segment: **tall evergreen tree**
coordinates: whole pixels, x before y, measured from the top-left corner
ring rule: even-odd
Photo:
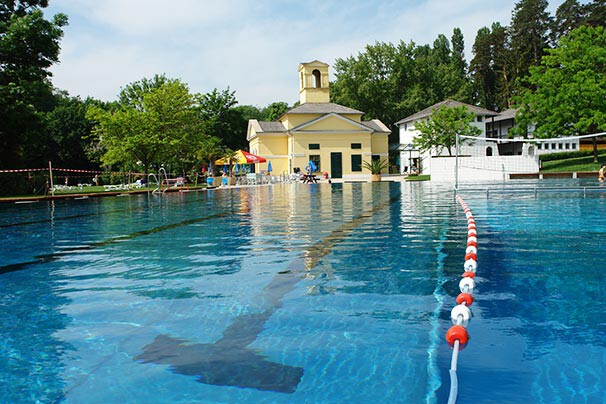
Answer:
[[[572,30],[580,26],[583,22],[585,18],[585,8],[576,0],[566,0],[557,8],[551,31],[551,37],[554,47],[557,43],[557,40],[562,36],[567,35]]]
[[[451,39],[452,48],[450,62],[451,78],[453,91],[451,96],[449,97],[464,102],[469,103],[473,102],[473,88],[470,80],[468,76],[468,66],[465,59],[464,44],[464,38],[461,29],[457,27],[455,27]]]
[[[599,26],[606,26],[606,0],[594,0],[586,4],[584,8],[585,14],[585,24],[596,27]]]
[[[472,50],[474,56],[470,63],[469,71],[473,81],[474,87],[474,98],[477,103],[484,108],[493,109],[496,105],[496,79],[493,67],[492,40],[490,28],[483,27],[478,30]]]
[[[496,93],[495,106],[492,110],[501,111],[510,108],[513,102],[513,95],[515,91],[516,77],[515,70],[516,62],[516,58],[514,53],[511,49],[509,42],[508,29],[497,22],[492,24],[491,42],[493,57],[493,66],[496,76]]]
[[[498,111],[508,108],[510,104],[513,80],[511,72],[511,52],[508,45],[506,28],[497,23],[493,23],[491,28],[483,27],[478,32],[472,49],[474,56],[470,63],[470,73],[473,81],[475,102],[488,109]]]
[[[458,28],[454,28],[453,33],[451,38],[452,48],[451,63],[453,70],[458,76],[462,78],[466,77],[467,71],[467,62],[465,61],[464,46],[464,38],[461,30],[457,27]]]
[[[541,59],[549,45],[548,37],[552,19],[551,15],[547,12],[548,0],[521,0],[515,6],[513,11],[511,24],[509,32],[511,49],[515,60],[515,78],[527,76],[530,66],[538,65]]]

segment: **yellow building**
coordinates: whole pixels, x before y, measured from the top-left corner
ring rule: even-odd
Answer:
[[[363,167],[362,162],[377,159],[388,160],[388,136],[390,131],[380,120],[362,121],[363,112],[330,102],[328,65],[318,61],[302,63],[298,67],[299,83],[300,105],[283,114],[277,121],[268,122],[249,120],[247,135],[250,152],[271,161],[273,174],[293,173],[299,170],[303,171],[311,159],[318,168],[318,173],[328,172],[331,178],[356,179],[369,179],[370,171]],[[257,173],[266,169],[268,164],[264,163],[256,166]]]

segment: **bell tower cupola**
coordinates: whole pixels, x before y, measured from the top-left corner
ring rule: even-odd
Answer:
[[[310,103],[326,103],[330,102],[329,91],[329,82],[328,69],[329,65],[316,60],[312,62],[299,64],[298,70],[299,76],[299,84],[300,102],[301,104]]]

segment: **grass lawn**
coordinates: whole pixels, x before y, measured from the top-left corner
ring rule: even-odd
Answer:
[[[430,180],[430,176],[428,175],[410,175],[404,178],[407,181],[428,181]]]
[[[597,172],[602,164],[606,163],[606,152],[602,151],[598,155],[598,163],[593,163],[593,156],[589,156],[542,162],[541,172]]]

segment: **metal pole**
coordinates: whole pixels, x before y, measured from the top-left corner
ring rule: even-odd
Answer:
[[[458,190],[458,176],[459,156],[459,135],[457,132],[456,136],[455,151],[456,156],[455,163],[455,191]]]
[[[54,187],[53,183],[52,166],[51,161],[49,161],[49,172],[50,182],[51,196],[54,196]]]

